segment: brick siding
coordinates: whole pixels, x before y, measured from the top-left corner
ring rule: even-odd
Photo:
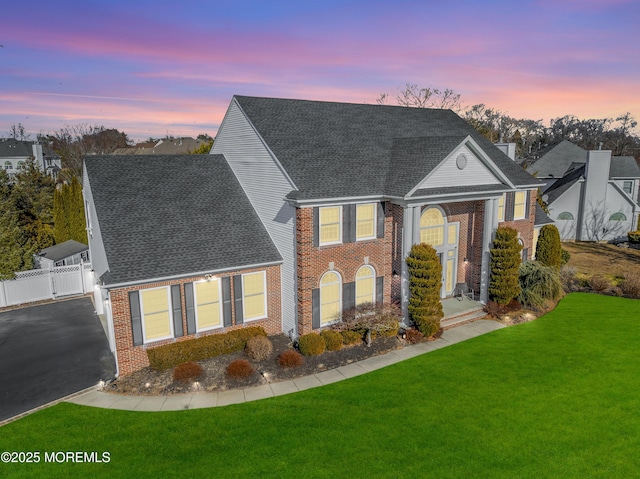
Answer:
[[[519,232],[519,237],[523,242],[523,247],[528,249],[527,260],[530,260],[533,252],[533,235],[535,219],[535,210],[537,194],[537,190],[530,190],[530,196],[528,217],[523,219],[517,220],[500,222],[498,227],[509,227],[514,229]]]

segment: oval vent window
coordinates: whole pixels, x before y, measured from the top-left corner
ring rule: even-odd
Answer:
[[[467,164],[467,159],[465,155],[463,154],[459,154],[456,160],[456,162],[457,168],[461,170],[465,168]]]

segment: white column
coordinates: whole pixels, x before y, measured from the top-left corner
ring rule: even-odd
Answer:
[[[498,217],[497,213],[498,207],[498,199],[486,199],[484,207],[484,218],[482,242],[481,282],[480,283],[480,302],[485,303],[488,301],[488,287],[490,275],[490,251],[493,235],[498,225]]]
[[[402,246],[402,254],[401,285],[401,306],[403,321],[405,324],[409,324],[408,311],[409,286],[408,281],[408,269],[405,259],[408,255],[414,243],[415,231],[415,210],[419,210],[421,209],[413,206],[408,206],[404,208],[403,215]]]

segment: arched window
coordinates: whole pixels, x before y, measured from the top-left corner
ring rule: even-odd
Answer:
[[[9,170],[13,168],[13,165],[11,161],[5,161],[5,170]]]
[[[18,161],[17,165],[17,169],[20,170],[24,170],[24,161]]]
[[[574,220],[574,216],[569,212],[563,212],[559,214],[557,218],[559,220]]]
[[[320,319],[321,325],[331,322],[339,318],[341,311],[341,277],[335,272],[331,271],[324,274],[320,282]]]
[[[441,211],[437,208],[432,207],[425,210],[422,214],[420,221],[420,242],[429,244],[434,247],[443,245],[444,241],[444,228],[445,220]]]
[[[627,219],[625,215],[621,212],[617,212],[610,216],[609,220],[612,221],[626,221]]]
[[[356,298],[355,305],[358,306],[362,304],[371,303],[372,305],[375,301],[375,274],[373,268],[370,266],[365,265],[360,267],[356,274],[356,282],[355,291]]]

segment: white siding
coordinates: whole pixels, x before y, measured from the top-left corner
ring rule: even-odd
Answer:
[[[550,216],[554,221],[560,233],[562,241],[576,240],[577,229],[581,216],[579,209],[581,198],[582,182],[577,182],[552,203],[549,204]],[[557,216],[564,212],[568,212],[572,214],[574,218],[573,220],[559,220]]]
[[[211,154],[224,154],[226,159],[268,232],[283,259],[281,270],[282,300],[282,330],[287,335],[292,329],[297,336],[297,324],[296,320],[297,302],[295,243],[295,208],[284,201],[284,197],[294,189],[278,163],[271,154],[234,99],[231,104],[217,135]]]
[[[96,278],[100,277],[109,269],[105,250],[101,234],[98,218],[96,212],[91,190],[89,179],[85,168],[83,175],[83,195],[85,203],[85,213],[86,225],[91,224],[92,228],[91,232],[87,231],[88,241],[90,253],[90,257]]]
[[[417,189],[427,188],[465,186],[484,185],[489,184],[499,184],[500,182],[494,175],[474,153],[470,149],[463,145],[461,145],[431,173],[421,182]],[[464,154],[467,159],[467,165],[461,170],[457,167],[456,160],[460,154]]]

